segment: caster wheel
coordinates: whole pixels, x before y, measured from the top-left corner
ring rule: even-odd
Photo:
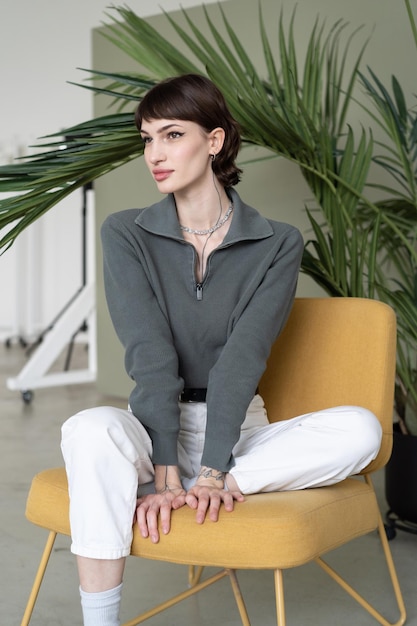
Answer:
[[[22,394],[22,399],[25,404],[30,404],[33,398],[33,392],[30,390],[23,390],[21,396]]]
[[[385,530],[388,541],[389,541],[393,540],[396,536],[396,529],[392,526],[385,524]]]

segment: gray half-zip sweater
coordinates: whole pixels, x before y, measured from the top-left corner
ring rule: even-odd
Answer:
[[[228,471],[234,464],[232,450],[238,439],[247,408],[255,393],[273,342],[283,327],[292,306],[303,249],[303,240],[298,230],[290,225],[265,219],[254,209],[243,203],[234,189],[227,189],[234,205],[230,227],[221,245],[208,256],[205,274],[201,284],[196,283],[196,252],[194,246],[183,239],[172,194],[148,208],[125,210],[109,216],[102,226],[105,289],[109,309],[117,334],[125,349],[125,367],[135,384],[129,400],[133,413],[146,428],[153,442],[153,464],[177,465],[177,442],[180,415],[178,399],[183,388],[207,388],[207,422],[202,464],[221,471]]]

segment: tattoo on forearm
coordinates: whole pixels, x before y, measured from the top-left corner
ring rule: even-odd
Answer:
[[[214,470],[211,468],[206,467],[202,467],[198,475],[198,478],[213,478],[217,481],[221,481],[224,482],[225,476],[225,472]]]

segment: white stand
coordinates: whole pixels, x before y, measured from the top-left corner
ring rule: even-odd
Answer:
[[[31,401],[30,391],[36,388],[91,382],[95,380],[97,371],[96,354],[95,300],[95,284],[90,284],[82,288],[66,311],[55,324],[18,376],[7,380],[7,387],[12,390],[21,390],[24,401]],[[86,320],[88,320],[89,345],[88,358],[88,369],[71,370],[47,374],[49,369],[72,337]]]
[[[89,196],[84,188],[84,214],[88,216],[88,223],[85,227],[89,239],[88,255],[85,251],[86,275],[85,283],[70,301],[63,312],[53,324],[17,377],[7,379],[7,387],[11,390],[20,390],[24,401],[28,404],[32,398],[32,390],[36,388],[93,382],[96,380],[97,370],[95,286],[89,278],[95,276],[94,225],[94,209],[90,207],[89,213],[86,212],[87,197]],[[78,332],[86,323],[88,336],[88,368],[75,370],[65,370],[60,372],[48,373],[50,368],[66,346],[71,343]]]

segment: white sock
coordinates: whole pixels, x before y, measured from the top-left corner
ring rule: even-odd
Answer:
[[[80,587],[81,604],[83,613],[84,626],[120,626],[119,612],[121,600],[122,582],[120,585],[112,589],[101,592],[93,593],[84,592]]]

